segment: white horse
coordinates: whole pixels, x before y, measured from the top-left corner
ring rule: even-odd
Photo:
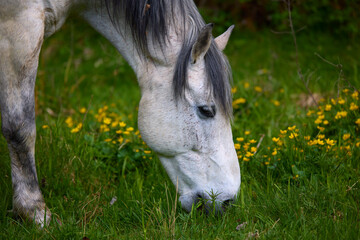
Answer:
[[[11,159],[11,170],[13,189],[13,211],[24,218],[33,219],[42,226],[49,222],[51,214],[45,203],[38,184],[34,152],[36,135],[34,105],[34,89],[40,50],[44,39],[50,36],[61,27],[70,12],[77,13],[112,43],[129,63],[136,73],[142,96],[140,101],[138,124],[143,139],[158,155],[170,178],[179,191],[181,205],[188,212],[199,199],[211,200],[211,193],[215,193],[218,207],[234,199],[240,187],[240,168],[234,147],[230,123],[232,113],[230,85],[231,70],[226,59],[222,52],[228,42],[233,26],[214,40],[212,36],[212,24],[205,25],[192,0],[8,0],[0,0],[0,100],[2,131],[7,141]]]

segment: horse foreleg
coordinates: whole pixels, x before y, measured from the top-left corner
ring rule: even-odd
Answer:
[[[18,14],[16,18],[9,21],[0,22],[0,101],[2,132],[7,141],[11,160],[11,171],[13,191],[13,210],[15,214],[27,219],[33,220],[42,226],[49,222],[51,215],[45,204],[38,182],[35,164],[35,140],[36,136],[35,117],[34,88],[40,49],[43,41],[44,29],[43,17],[41,14],[34,16],[36,12],[27,13],[25,10],[24,13]],[[22,19],[30,19],[25,21]]]

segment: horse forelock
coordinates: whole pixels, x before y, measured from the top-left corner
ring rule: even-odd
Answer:
[[[178,58],[174,67],[173,87],[174,95],[177,100],[183,97],[185,91],[188,86],[187,77],[187,73],[190,62],[191,53],[191,49],[201,29],[205,23],[192,0],[103,0],[114,25],[119,28],[117,20],[121,16],[125,16],[126,30],[130,30],[134,40],[136,48],[141,55],[145,56],[149,55],[149,36],[154,43],[158,43],[163,52],[168,42],[169,27],[182,25],[184,30],[178,34],[182,34],[184,39],[183,45],[179,53]],[[232,81],[231,68],[226,58],[213,41],[209,49],[204,58],[208,83],[215,100],[217,104],[230,119],[232,116],[232,112],[231,81]]]

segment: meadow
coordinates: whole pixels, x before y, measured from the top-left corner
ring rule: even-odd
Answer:
[[[35,225],[13,217],[10,165],[6,141],[0,136],[0,184],[3,196],[0,200],[0,239],[292,239],[360,239],[360,103],[359,62],[360,48],[354,39],[306,30],[297,33],[300,66],[316,103],[307,94],[307,88],[298,76],[294,44],[291,35],[274,33],[269,30],[254,32],[235,30],[225,51],[233,69],[233,104],[234,110],[233,129],[234,141],[241,167],[242,183],[237,199],[229,210],[221,216],[194,211],[187,213],[180,208],[176,191],[156,156],[142,140],[137,128],[137,110],[140,94],[135,75],[125,61],[107,41],[77,18],[69,20],[61,30],[45,42],[41,55],[36,87],[37,140],[36,153],[38,177],[45,200],[53,215],[53,220],[48,227],[40,229]],[[224,31],[227,26],[217,25],[213,32],[215,36]]]

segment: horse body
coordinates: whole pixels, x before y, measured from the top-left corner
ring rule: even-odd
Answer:
[[[35,138],[34,87],[40,50],[44,38],[49,36],[59,29],[71,11],[78,13],[92,26],[112,43],[133,68],[137,76],[142,95],[139,106],[139,129],[144,140],[158,155],[171,180],[179,190],[182,207],[189,211],[198,198],[210,199],[210,192],[216,193],[218,202],[225,202],[234,198],[240,186],[240,171],[233,143],[229,117],[230,90],[227,76],[229,69],[225,58],[221,52],[227,44],[232,28],[214,40],[211,35],[212,25],[205,25],[192,1],[187,0],[137,1],[135,7],[132,0],[117,1],[113,0],[86,1],[66,0],[57,1],[53,0],[23,1],[4,1],[0,3],[0,105],[2,121],[2,131],[7,141],[11,158],[13,190],[13,208],[17,214],[32,219],[42,225],[50,220],[50,212],[46,207],[39,187],[36,173],[34,152]],[[161,14],[168,11],[167,15]]]

